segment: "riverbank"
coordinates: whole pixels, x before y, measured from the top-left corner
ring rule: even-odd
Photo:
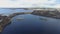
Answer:
[[[35,10],[31,13],[34,15],[36,15],[48,17],[59,19],[60,19],[60,12],[57,10],[52,11],[46,10]]]
[[[20,12],[18,13],[14,13],[8,16],[2,16],[1,14],[0,19],[1,20],[2,20],[0,23],[0,32],[2,32],[6,26],[10,23],[12,18],[18,15],[27,14],[31,14],[33,12]]]
[[[0,16],[2,18],[0,20],[3,19],[0,23],[0,32],[2,32],[6,26],[7,25],[10,23],[12,18],[18,15],[26,14],[30,14],[42,16],[55,18],[60,19],[60,12],[56,10],[52,11],[46,10],[35,10],[32,12],[22,12],[10,14],[9,16]]]

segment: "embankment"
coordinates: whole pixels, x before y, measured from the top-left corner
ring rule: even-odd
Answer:
[[[12,18],[15,16],[23,14],[31,14],[33,12],[21,12],[17,13],[14,13],[8,16],[0,16],[1,19],[0,20],[2,19],[2,21],[0,23],[0,32],[2,32],[6,26],[10,23]]]
[[[50,17],[60,19],[60,12],[57,10],[52,11],[46,10],[35,10],[31,13],[34,15],[38,15],[41,16]]]

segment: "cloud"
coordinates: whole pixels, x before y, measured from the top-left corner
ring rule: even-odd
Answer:
[[[18,8],[31,7],[52,7],[52,8],[56,7],[56,8],[60,6],[60,5],[57,0],[0,0],[0,8]]]

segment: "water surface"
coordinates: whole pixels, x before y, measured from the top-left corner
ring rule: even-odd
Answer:
[[[55,19],[46,17],[38,16],[30,14],[27,14],[23,15],[19,15],[15,17],[12,19],[12,23],[6,27],[2,33],[3,34],[21,34],[26,33],[24,34],[29,33],[44,33],[42,32],[47,33],[45,32],[52,33],[59,33],[60,31],[60,19]],[[23,18],[23,20],[16,20],[16,18]],[[42,20],[39,18],[45,19],[47,20]]]
[[[49,18],[47,17],[40,16],[29,14],[25,14],[23,15],[18,15],[13,18],[12,19],[11,25],[10,23],[7,27],[6,25],[6,27],[2,33],[3,34],[36,34],[40,33],[41,34],[41,33],[45,34],[49,33],[47,34],[59,34],[60,32],[60,19]],[[31,11],[33,10],[23,10],[21,11],[27,11],[25,12]],[[22,18],[22,20],[17,20],[17,18]],[[20,13],[20,8],[19,11]],[[9,8],[9,10],[10,10],[10,9]],[[17,11],[18,11],[18,10],[17,9]]]

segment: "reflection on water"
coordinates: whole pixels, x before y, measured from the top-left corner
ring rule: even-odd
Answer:
[[[45,18],[40,18],[40,20],[47,21],[49,19]]]
[[[30,34],[28,33],[33,34],[31,33],[35,34],[34,33],[36,34],[38,33],[42,34],[40,33],[47,34],[56,34],[60,33],[60,19],[48,18],[49,17],[38,16],[30,14],[27,14],[23,15],[19,15],[15,17],[12,19],[12,23],[6,27],[2,33],[3,34]],[[20,17],[18,18],[23,17],[24,19],[25,20],[17,21],[16,18]],[[44,22],[44,20],[45,20],[45,21]],[[47,21],[46,22],[46,20],[47,20]]]
[[[17,21],[24,20],[24,18],[16,18]]]

